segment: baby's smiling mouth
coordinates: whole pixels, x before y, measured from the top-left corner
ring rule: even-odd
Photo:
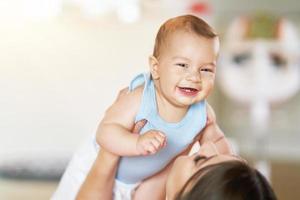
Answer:
[[[187,87],[178,87],[179,90],[182,94],[190,96],[194,96],[200,91],[198,89]]]

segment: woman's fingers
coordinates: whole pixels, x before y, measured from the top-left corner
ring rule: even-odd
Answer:
[[[147,122],[147,120],[145,119],[143,119],[139,121],[135,123],[135,124],[133,128],[132,133],[139,133],[143,127],[144,127]]]

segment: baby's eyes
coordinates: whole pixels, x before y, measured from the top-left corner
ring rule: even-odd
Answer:
[[[180,67],[187,68],[189,66],[187,64],[183,63],[177,63],[176,65]]]
[[[209,72],[213,73],[215,71],[210,67],[202,66],[204,67],[200,67],[199,72]],[[187,68],[190,66],[188,64],[184,63],[176,63],[175,65],[180,67],[183,68]]]
[[[209,72],[213,72],[213,70],[208,68],[204,68],[199,71]]]

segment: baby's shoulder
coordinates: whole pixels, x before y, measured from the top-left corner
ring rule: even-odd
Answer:
[[[129,91],[128,87],[119,91],[118,95],[116,99],[112,104],[113,105],[109,106],[105,113],[106,119],[115,119],[113,120],[119,119],[124,120],[125,117],[126,119],[127,120],[133,120],[137,113],[139,109],[139,107],[141,103],[142,88],[138,87],[135,89],[131,91]]]
[[[136,94],[134,95],[142,95],[144,88],[144,84],[142,84],[138,86],[131,91],[129,92],[134,93]]]
[[[116,100],[116,103],[121,104],[128,104],[134,105],[139,104],[140,100],[141,102],[143,91],[143,85],[141,85],[130,91],[128,87],[121,90],[119,92],[118,96]]]
[[[128,95],[131,95],[129,96],[137,101],[140,101],[142,97],[144,88],[144,84],[138,86],[132,90],[131,91],[127,90]]]

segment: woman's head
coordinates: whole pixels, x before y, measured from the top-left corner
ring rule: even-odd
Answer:
[[[247,200],[275,200],[276,197],[271,187],[263,175],[258,171],[247,164],[243,162],[236,160],[232,160],[208,166],[203,168],[193,175],[178,194],[175,199],[178,200]]]
[[[251,167],[243,160],[233,155],[222,155],[218,153],[213,143],[209,143],[202,145],[200,152],[191,156],[182,156],[176,159],[169,175],[167,182],[167,200],[194,200],[198,199],[205,200],[248,200],[252,199],[259,200],[261,199],[272,200],[276,199],[273,191],[266,179],[256,170]]]

